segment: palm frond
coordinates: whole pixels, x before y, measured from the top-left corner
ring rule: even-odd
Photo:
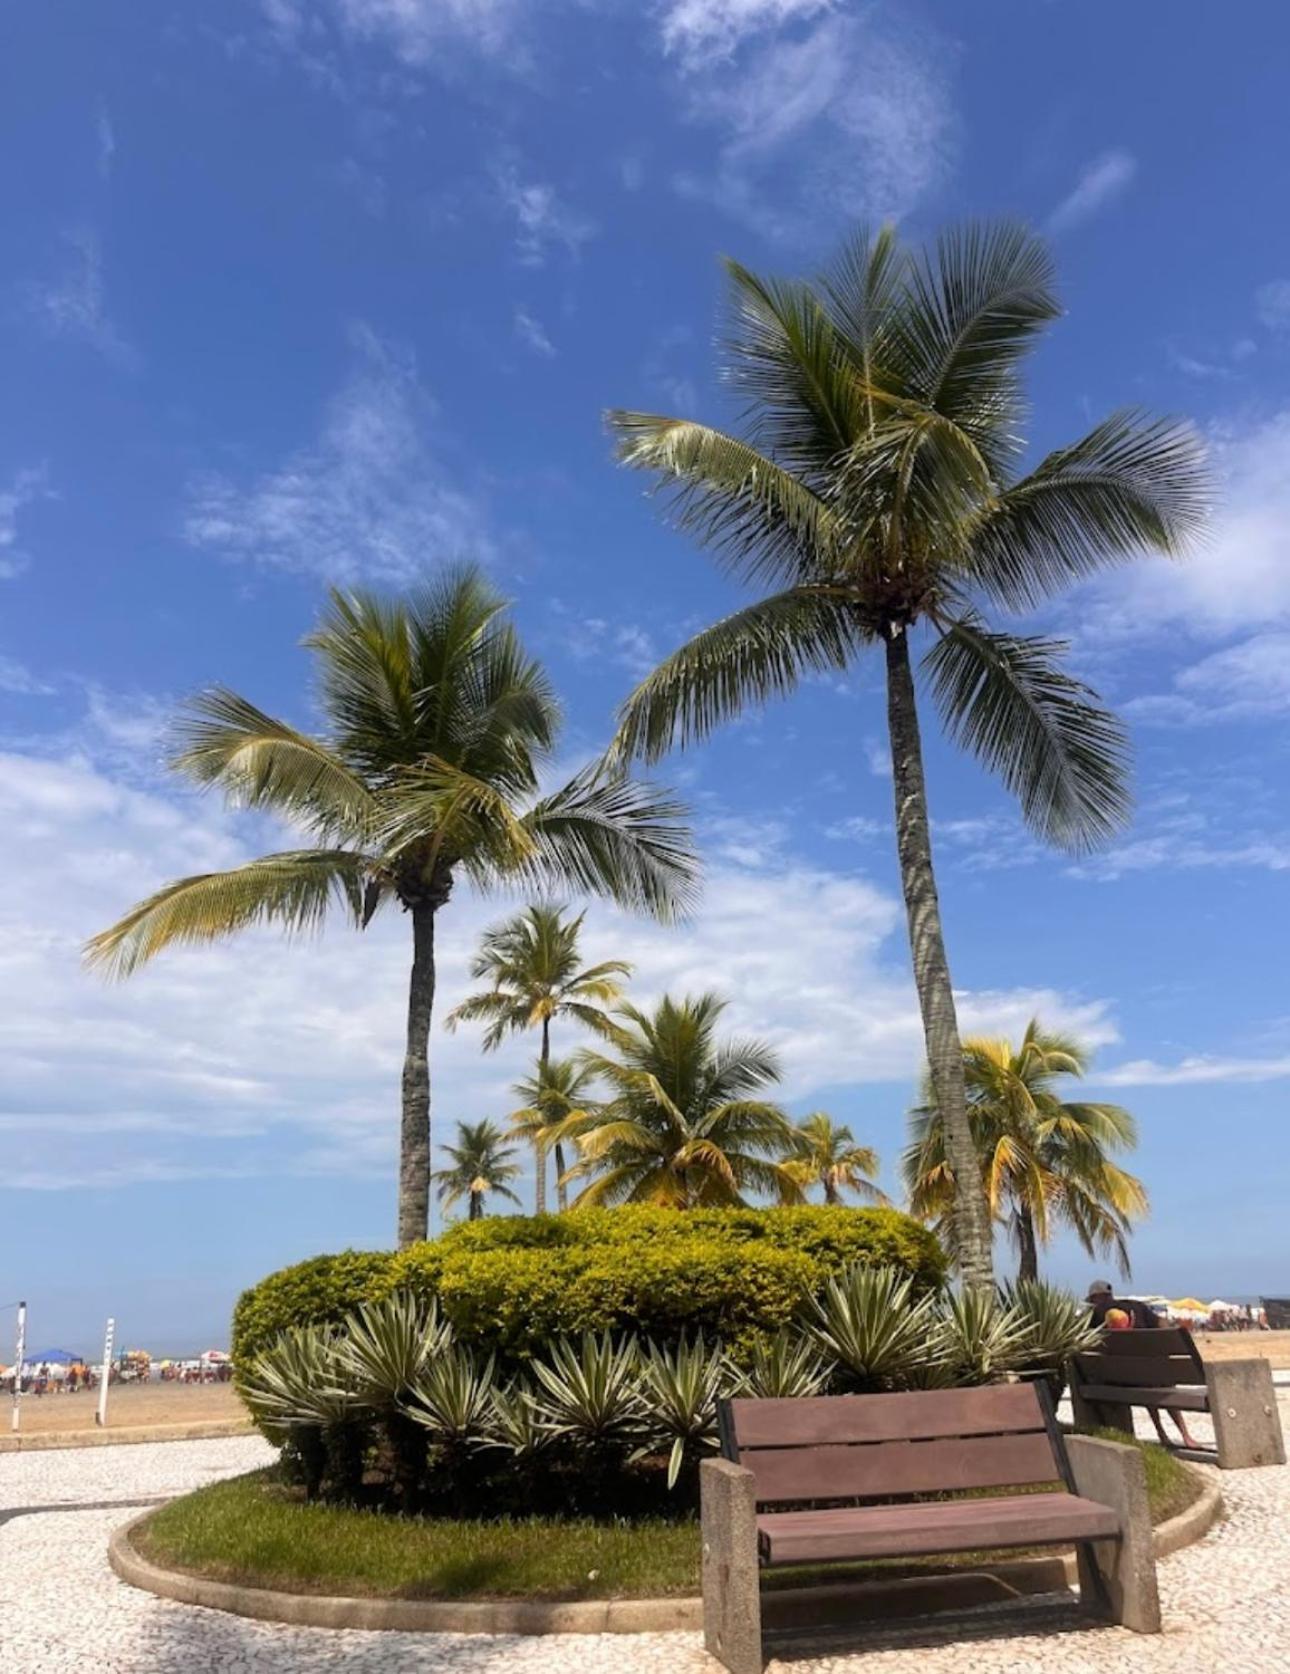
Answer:
[[[1018,797],[1026,823],[1046,840],[1078,854],[1108,840],[1129,818],[1128,749],[1124,728],[1089,688],[1056,666],[1062,642],[991,632],[969,617],[955,622],[934,644],[925,661],[944,724],[954,740],[973,752]]]
[[[87,963],[114,977],[126,977],[169,945],[212,942],[257,924],[275,924],[291,935],[319,929],[330,907],[341,906],[356,925],[364,922],[365,888],[372,864],[366,856],[346,850],[311,849],[270,854],[228,871],[198,875],[173,882],[138,904],[113,926],[91,939],[84,950]]]

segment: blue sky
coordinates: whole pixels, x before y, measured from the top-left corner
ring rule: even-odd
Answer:
[[[311,722],[303,634],[329,581],[404,585],[459,554],[486,562],[566,696],[568,764],[604,744],[616,702],[658,655],[739,598],[612,464],[599,413],[619,404],[730,418],[714,369],[723,251],[764,269],[807,270],[862,218],[897,217],[911,238],[965,214],[1019,213],[1051,233],[1069,311],[1034,358],[1032,440],[1043,450],[1122,402],[1191,415],[1211,439],[1222,493],[1208,545],[1184,568],[1150,562],[1087,587],[1046,618],[1074,640],[1076,664],[1132,718],[1138,765],[1138,819],[1112,850],[1081,866],[1038,849],[978,769],[930,742],[929,773],[951,958],[965,1027],[1018,1032],[1031,1012],[1078,1029],[1097,1049],[1096,1092],[1135,1111],[1154,1214],[1135,1240],[1135,1278],[1147,1289],[1285,1293],[1290,1006],[1285,981],[1290,845],[1285,723],[1290,695],[1290,226],[1276,213],[1289,123],[1280,84],[1290,22],[1264,8],[1258,34],[1224,28],[1208,6],[862,5],[806,0],[256,0],[102,8],[83,3],[9,19],[0,128],[6,231],[0,270],[0,1028],[0,1295],[28,1295],[36,1335],[89,1340],[111,1310],[127,1336],[177,1348],[220,1335],[235,1291],[273,1265],[327,1248],[389,1239],[405,924],[288,947],[270,936],[172,958],[114,990],[80,972],[79,944],[161,880],[246,857],[275,833],[188,794],[161,771],[160,728],[177,697],[219,679],[302,725]],[[895,1165],[920,1048],[893,863],[877,669],[818,685],[665,768],[693,805],[709,872],[702,913],[679,934],[592,909],[587,952],[635,960],[638,996],[714,985],[730,995],[732,1025],[777,1041],[792,1109],[829,1108]],[[437,1122],[505,1113],[522,1052],[481,1061],[471,1036],[435,1034]],[[461,896],[444,920],[443,1004],[462,993],[472,941],[499,908]],[[1058,1244],[1051,1271],[1082,1283],[1090,1264]]]

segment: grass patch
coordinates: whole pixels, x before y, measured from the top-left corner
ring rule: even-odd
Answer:
[[[616,1522],[535,1518],[472,1522],[430,1518],[407,1520],[376,1512],[301,1502],[269,1469],[203,1488],[158,1510],[134,1534],[141,1555],[165,1566],[224,1581],[297,1592],[412,1599],[521,1598],[557,1601],[694,1595],[699,1589],[699,1535],[696,1522],[656,1519]],[[1141,1444],[1154,1523],[1173,1517],[1198,1496],[1200,1484],[1181,1462],[1153,1442]],[[866,1572],[971,1566],[988,1560],[991,1554],[970,1553],[926,1560],[771,1572],[770,1585],[800,1585],[814,1579],[862,1578]],[[1026,1555],[1012,1550],[998,1557]]]

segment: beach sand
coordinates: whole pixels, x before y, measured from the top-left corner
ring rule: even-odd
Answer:
[[[231,1384],[186,1385],[175,1383],[151,1382],[147,1384],[114,1384],[109,1389],[107,1427],[111,1430],[147,1429],[155,1426],[219,1424],[246,1418],[246,1411]],[[24,1395],[21,1404],[21,1434],[46,1434],[94,1430],[97,1391],[84,1391],[74,1394]],[[7,1394],[0,1398],[0,1438],[9,1435],[11,1399]]]

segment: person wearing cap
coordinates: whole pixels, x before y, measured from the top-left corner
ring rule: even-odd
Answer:
[[[1128,1325],[1119,1325],[1119,1329],[1160,1329],[1160,1318],[1145,1302],[1135,1298],[1117,1298],[1110,1282],[1104,1279],[1095,1281],[1089,1286],[1087,1297],[1093,1322],[1104,1328],[1108,1326],[1107,1316],[1114,1311],[1127,1317]],[[1182,1411],[1168,1410],[1185,1448],[1193,1451],[1198,1445],[1190,1435]],[[1147,1409],[1162,1445],[1170,1445],[1163,1425],[1160,1408],[1148,1407]]]

